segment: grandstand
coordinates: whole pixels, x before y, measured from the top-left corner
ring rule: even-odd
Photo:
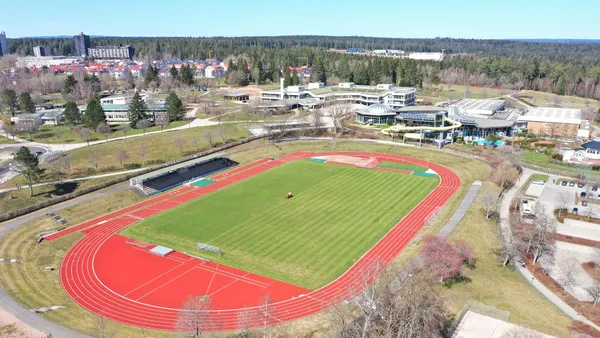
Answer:
[[[237,163],[229,159],[227,154],[215,154],[215,155],[192,160],[184,162],[139,176],[135,177],[130,180],[130,189],[143,197],[147,197],[151,195],[177,186],[200,177],[231,167],[237,165]]]

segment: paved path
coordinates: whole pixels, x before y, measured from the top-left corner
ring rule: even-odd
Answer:
[[[455,229],[468,211],[475,200],[482,186],[482,182],[477,180],[472,183],[472,184],[467,193],[454,213],[447,223],[440,230],[437,235],[442,238],[447,239],[450,235]]]
[[[516,270],[526,281],[549,301],[561,311],[574,320],[584,323],[600,331],[600,327],[581,315],[574,309],[535,278],[531,272],[519,264],[513,264],[513,265]],[[525,169],[520,179],[514,187],[504,194],[500,208],[500,222],[503,240],[508,240],[512,237],[511,232],[511,227],[509,221],[509,217],[510,203],[517,192],[527,180],[527,179],[534,171]]]
[[[37,187],[41,186],[58,184],[72,182],[82,181],[99,178],[123,175],[140,171],[147,169],[148,168],[138,168],[136,169],[132,169],[130,170],[117,172],[98,175],[89,176],[80,178],[67,179],[60,181],[43,182],[43,183],[34,184],[33,187]],[[0,189],[0,193],[22,189],[29,189],[29,185],[20,185],[18,189],[16,187],[12,188]]]

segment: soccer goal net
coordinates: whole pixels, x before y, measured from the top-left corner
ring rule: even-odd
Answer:
[[[203,243],[197,243],[198,251],[204,250],[210,252],[218,254],[220,257],[221,255],[221,250],[217,247],[213,246]]]

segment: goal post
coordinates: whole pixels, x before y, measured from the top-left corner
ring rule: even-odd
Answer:
[[[197,243],[198,252],[199,251],[204,250],[210,252],[218,254],[220,256],[222,255],[221,252],[220,248],[210,245],[203,243]]]

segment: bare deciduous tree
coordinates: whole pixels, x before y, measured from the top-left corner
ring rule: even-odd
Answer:
[[[590,297],[592,297],[593,301],[593,307],[597,306],[596,305],[600,300],[600,281],[596,280],[594,280],[593,284],[585,288],[585,290]]]
[[[81,137],[81,139],[85,142],[86,142],[88,146],[92,135],[90,130],[88,128],[79,126],[77,126],[72,129]]]
[[[555,201],[557,205],[558,209],[558,217],[560,217],[563,211],[566,210],[571,199],[569,193],[565,192],[561,192],[556,198]]]
[[[162,133],[164,126],[168,125],[170,121],[169,122],[169,117],[167,112],[157,112],[155,118],[155,122],[154,120],[155,125],[160,126]]]
[[[203,135],[205,139],[211,148],[212,148],[214,144],[213,135],[211,130],[208,129],[204,131]]]
[[[124,163],[129,157],[127,153],[124,149],[120,149],[114,154],[114,158],[119,162],[121,168],[123,168]]]
[[[128,132],[130,128],[129,124],[121,124],[118,126],[118,130],[122,132],[124,137],[126,137]]]
[[[566,290],[572,286],[576,283],[576,277],[578,261],[573,257],[569,257],[558,262],[559,274],[557,281],[562,287]]]
[[[182,332],[187,336],[197,338],[202,337],[206,331],[206,330],[210,328],[211,324],[209,317],[209,311],[211,307],[211,299],[207,296],[202,297],[200,296],[190,296],[184,303],[182,308],[179,313],[176,325],[177,329]]]
[[[152,123],[148,120],[147,119],[143,119],[136,122],[136,128],[144,130],[143,131],[144,136],[146,134],[146,130],[151,127]]]
[[[553,235],[555,231],[555,220],[552,216],[548,215],[545,207],[541,203],[537,203],[534,209],[534,214],[536,215],[533,226],[533,237],[531,241],[531,247],[533,250],[533,254],[534,258],[533,263],[534,265],[541,257],[548,256],[552,256],[554,251],[554,242]]]
[[[183,156],[183,152],[184,146],[185,145],[184,140],[180,135],[176,135],[173,139],[173,145],[179,150],[180,156],[181,157]]]
[[[496,217],[497,211],[497,204],[498,196],[496,196],[493,192],[489,191],[480,196],[479,201],[481,203],[483,212],[484,212],[486,219],[487,220],[488,220],[492,217]]]
[[[145,158],[148,154],[150,151],[150,150],[146,144],[147,143],[142,143],[138,146],[137,150],[137,154],[141,157],[142,161],[142,166],[146,165],[145,164]]]
[[[222,140],[223,144],[225,144],[227,140],[227,131],[225,127],[221,125],[218,128],[219,136]]]
[[[101,338],[109,338],[116,337],[118,333],[118,327],[112,322],[106,318],[102,316],[96,316],[93,325],[94,337]]]
[[[18,135],[19,131],[16,125],[4,122],[2,126],[3,131],[7,134],[7,139],[9,135],[13,138],[14,141],[16,135]]]
[[[93,149],[90,153],[89,162],[95,169],[96,172],[98,172],[101,155],[98,151],[94,150]]]
[[[516,183],[520,176],[519,172],[511,163],[507,161],[500,164],[497,169],[492,176],[492,181],[502,188],[503,191],[511,187]]]
[[[107,141],[109,136],[112,132],[112,128],[106,123],[102,123],[98,125],[97,130],[100,134],[104,135],[105,139],[105,141]]]
[[[312,113],[312,122],[313,132],[315,135],[319,133],[318,132],[320,128],[322,123],[321,120],[321,111],[318,109],[314,109]]]
[[[253,320],[251,311],[248,308],[244,307],[244,310],[238,314],[237,319],[237,325],[238,337],[243,338],[248,338],[250,334],[250,330]]]
[[[330,107],[330,111],[331,117],[333,121],[334,127],[334,134],[337,134],[339,127],[340,129],[343,127],[342,120],[347,117],[350,111],[350,107],[348,103],[344,102],[336,102]]]

